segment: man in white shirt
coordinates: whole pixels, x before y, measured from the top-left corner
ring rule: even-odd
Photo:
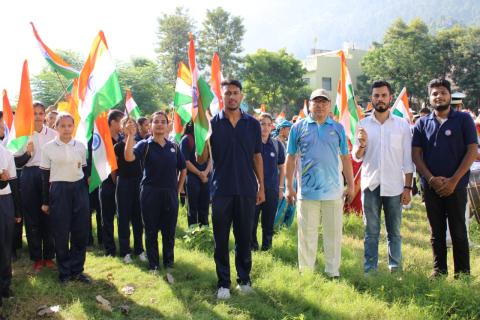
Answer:
[[[357,133],[357,140],[352,151],[354,159],[358,161],[363,160],[361,180],[362,200],[364,213],[365,233],[364,247],[365,251],[364,269],[365,273],[377,270],[378,260],[378,247],[382,205],[385,215],[385,222],[388,244],[388,263],[391,273],[400,270],[402,257],[401,250],[401,237],[400,233],[402,209],[402,204],[407,204],[411,201],[412,178],[414,169],[411,157],[411,133],[408,122],[401,118],[394,115],[390,110],[390,106],[392,99],[392,90],[390,84],[385,81],[375,81],[372,86],[371,100],[374,110],[372,115],[360,121]]]

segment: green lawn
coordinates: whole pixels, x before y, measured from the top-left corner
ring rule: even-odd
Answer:
[[[105,258],[99,248],[90,249],[87,255],[86,272],[95,280],[91,286],[73,283],[64,286],[58,283],[56,273],[46,269],[37,275],[33,274],[26,249],[22,249],[22,258],[14,264],[13,288],[16,297],[4,301],[4,313],[11,319],[34,319],[37,306],[59,304],[62,310],[52,318],[66,319],[312,319],[480,319],[480,269],[479,248],[471,249],[472,276],[467,279],[453,280],[451,250],[449,254],[450,274],[448,278],[432,281],[428,279],[431,269],[432,256],[429,243],[429,234],[424,207],[416,201],[412,210],[405,211],[402,230],[403,239],[404,273],[390,276],[386,264],[386,243],[384,238],[380,244],[380,270],[376,276],[366,278],[362,272],[363,249],[363,225],[360,217],[345,217],[341,270],[342,276],[339,281],[329,281],[323,274],[323,256],[320,242],[317,267],[314,273],[300,275],[297,270],[296,228],[281,230],[274,239],[273,251],[266,253],[260,252],[254,253],[252,276],[255,294],[248,296],[240,296],[232,289],[232,298],[226,302],[219,302],[215,300],[216,280],[212,249],[204,245],[198,249],[188,249],[190,245],[183,240],[186,230],[186,214],[184,209],[180,210],[176,247],[176,259],[174,273],[175,283],[170,286],[164,278],[164,270],[157,276],[149,274],[145,264],[135,260],[134,264],[125,266],[120,258]],[[95,295],[101,295],[112,302],[113,312],[103,311],[96,306]],[[471,237],[476,243],[480,243],[480,228],[475,220],[472,224]],[[124,295],[120,289],[129,284],[135,285],[136,290],[131,296]],[[128,316],[121,315],[119,305],[127,305],[131,308]],[[236,283],[231,250],[232,283]],[[231,236],[231,249],[234,244]]]

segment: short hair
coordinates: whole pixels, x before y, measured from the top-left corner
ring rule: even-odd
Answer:
[[[33,104],[33,108],[38,107],[40,107],[44,109],[45,112],[46,108],[43,102],[39,101],[34,101]]]
[[[151,118],[153,121],[153,118],[160,115],[165,117],[167,121],[167,125],[169,121],[169,120],[168,116],[166,112],[162,110],[158,111],[154,111],[156,112],[152,113]]]
[[[64,112],[59,112],[55,122],[55,127],[58,127],[60,121],[66,118],[68,118],[72,120],[73,124],[75,124],[75,122],[74,118],[70,113]]]
[[[139,119],[138,117],[137,123],[139,126],[143,126],[143,124],[147,121],[149,121],[149,119],[145,117],[140,117]]]
[[[124,113],[122,111],[113,109],[114,110],[110,110],[108,114],[108,123],[109,127],[111,123],[113,121],[119,121],[124,117]]]
[[[124,127],[125,127],[126,124],[129,119],[133,119],[132,118],[128,116],[124,116],[121,120],[120,122],[121,124],[122,129]],[[137,124],[134,120],[134,122],[137,127]]]
[[[437,79],[432,79],[427,86],[429,96],[433,88],[444,87],[447,89],[450,94],[451,94],[451,82],[444,78],[435,78]]]
[[[390,95],[393,95],[393,91],[391,86],[387,81],[383,80],[377,80],[373,82],[371,86],[371,92],[373,92],[373,89],[376,88],[384,87],[384,86],[388,88]]]
[[[431,112],[429,108],[428,107],[424,107],[420,109],[419,112],[420,113],[430,114]]]
[[[3,111],[0,111],[0,118],[3,118]]]
[[[228,79],[221,82],[221,87],[228,86],[232,85],[235,86],[240,89],[241,92],[243,90],[241,82],[238,80],[232,79]]]
[[[264,112],[260,114],[258,118],[259,120],[267,118],[271,120],[271,122],[273,122],[273,118],[271,114],[270,113],[266,113]]]

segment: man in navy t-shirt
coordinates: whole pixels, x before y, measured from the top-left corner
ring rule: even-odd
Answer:
[[[235,261],[237,273],[238,291],[243,294],[252,293],[250,274],[252,264],[250,243],[256,204],[262,203],[265,199],[263,175],[262,146],[260,124],[256,119],[240,110],[240,106],[243,96],[241,83],[235,79],[222,82],[222,91],[225,108],[211,120],[212,133],[210,139],[213,166],[212,189],[212,221],[215,244],[215,251],[214,255],[218,280],[218,286],[217,299],[230,299],[230,289],[229,240],[230,228],[233,222],[233,230],[235,238]],[[198,163],[205,163],[208,158],[208,152],[204,152],[198,159]]]
[[[433,251],[434,263],[432,277],[436,277],[448,274],[447,263],[446,232],[447,220],[450,230],[452,239],[455,277],[462,273],[469,274],[470,270],[469,248],[464,214],[467,200],[467,188],[470,167],[477,155],[477,141],[476,130],[473,120],[469,114],[453,110],[450,106],[451,95],[450,82],[444,79],[434,79],[428,85],[429,100],[434,110],[430,115],[421,118],[416,122],[412,143],[412,157],[418,171],[421,175],[421,182],[424,189],[425,203],[428,217],[431,228],[431,243]]]

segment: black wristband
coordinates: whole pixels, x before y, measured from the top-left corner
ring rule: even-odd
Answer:
[[[413,187],[408,186],[404,186],[404,190],[405,189],[413,190]]]

